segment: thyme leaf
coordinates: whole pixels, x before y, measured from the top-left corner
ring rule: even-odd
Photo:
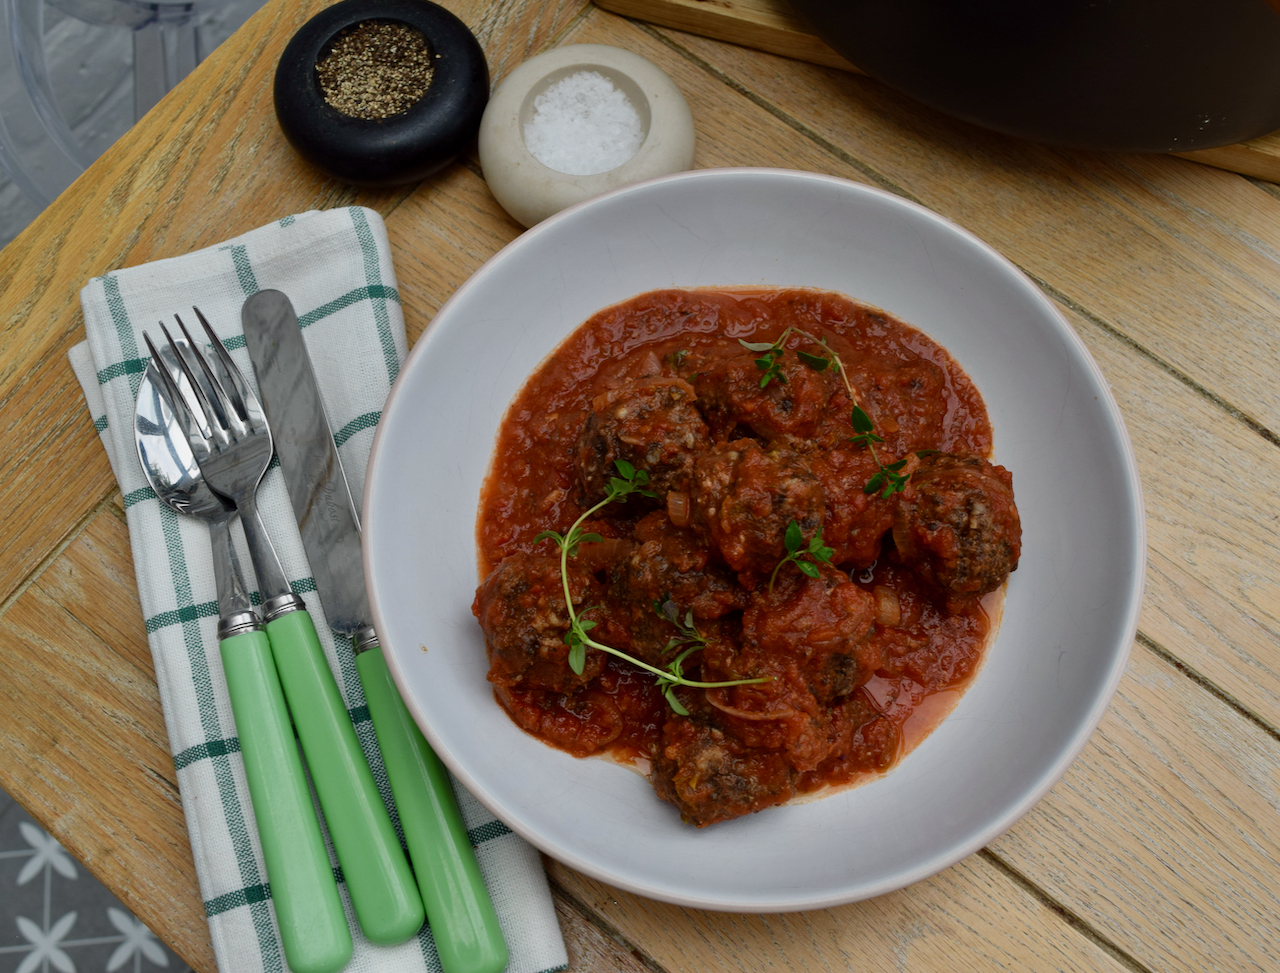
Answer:
[[[794,563],[801,572],[811,578],[819,578],[820,570],[817,565],[821,563],[830,565],[835,550],[824,545],[821,526],[806,545],[800,525],[794,520],[790,520],[784,534],[784,544],[788,553],[778,562],[771,574],[767,590],[772,593],[775,580],[781,568],[788,563]]]
[[[802,351],[797,351],[797,355],[804,364],[817,371],[823,371],[831,364],[831,360],[827,358]]]
[[[796,354],[803,363],[817,371],[822,371],[834,363],[854,404],[851,420],[855,435],[850,439],[855,445],[866,445],[877,465],[878,469],[864,486],[864,493],[868,495],[878,493],[885,499],[903,490],[910,475],[898,472],[907,464],[905,459],[886,465],[881,462],[874,448],[874,443],[884,443],[883,438],[876,434],[874,423],[857,402],[857,398],[841,359],[827,344],[825,337],[821,339],[790,325],[773,343],[738,341],[742,346],[750,351],[764,353],[754,361],[763,373],[759,387],[764,388],[775,378],[781,383],[787,383],[780,364],[785,351],[783,344],[792,333],[797,334],[823,349],[829,356],[797,350]]]
[[[854,444],[867,446],[872,458],[876,462],[878,469],[864,486],[864,493],[870,495],[882,491],[881,496],[885,499],[903,490],[910,475],[900,473],[907,463],[906,458],[886,465],[880,459],[874,448],[874,443],[883,443],[884,439],[874,433],[874,425],[864,410],[860,406],[854,405],[851,420],[856,435],[850,439]]]

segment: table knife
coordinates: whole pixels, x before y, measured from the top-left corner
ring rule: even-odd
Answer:
[[[251,296],[241,309],[245,338],[299,528],[325,614],[333,631],[353,639],[357,666],[431,929],[445,973],[498,973],[507,965],[507,948],[444,768],[410,715],[391,678],[372,624],[363,571],[360,525],[295,312],[286,294],[268,289]]]

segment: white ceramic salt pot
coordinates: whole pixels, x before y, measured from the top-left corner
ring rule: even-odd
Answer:
[[[605,45],[584,44],[563,46],[533,58],[517,67],[494,91],[482,118],[477,140],[482,172],[495,198],[513,218],[528,228],[572,204],[631,183],[692,168],[696,138],[692,116],[686,100],[668,75],[647,59],[623,49]],[[524,139],[525,125],[534,117],[534,99],[560,80],[582,71],[597,72],[624,93],[639,116],[643,140],[637,152],[627,161],[603,173],[573,176],[547,167],[530,153]]]

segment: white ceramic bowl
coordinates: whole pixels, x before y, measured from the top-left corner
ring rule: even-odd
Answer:
[[[391,394],[375,439],[364,500],[365,562],[375,620],[391,669],[410,709],[444,762],[493,813],[547,854],[609,884],[658,899],[706,909],[755,912],[819,908],[875,896],[921,880],[979,849],[1014,823],[1059,779],[1097,725],[1121,676],[1138,622],[1145,548],[1140,485],[1127,435],[1108,387],[1080,340],[1045,296],[1010,263],[970,234],[928,210],[866,186],[810,173],[739,168],[688,172],[630,186],[563,211],[520,237],[484,265],[443,307],[415,347]],[[977,382],[994,424],[995,460],[1012,470],[1024,532],[1021,564],[1009,583],[1002,627],[976,680],[945,722],[891,773],[863,787],[698,830],[684,824],[639,775],[604,761],[569,757],[522,733],[492,699],[481,632],[470,611],[477,579],[474,533],[478,496],[503,411],[536,365],[593,311],[655,288],[759,284],[836,290],[887,310],[939,340]]]

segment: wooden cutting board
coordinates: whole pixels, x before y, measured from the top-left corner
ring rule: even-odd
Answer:
[[[821,41],[791,9],[785,0],[594,0],[597,6],[621,15],[817,64],[860,73],[859,69]],[[1246,142],[1174,155],[1280,184],[1280,130]]]

